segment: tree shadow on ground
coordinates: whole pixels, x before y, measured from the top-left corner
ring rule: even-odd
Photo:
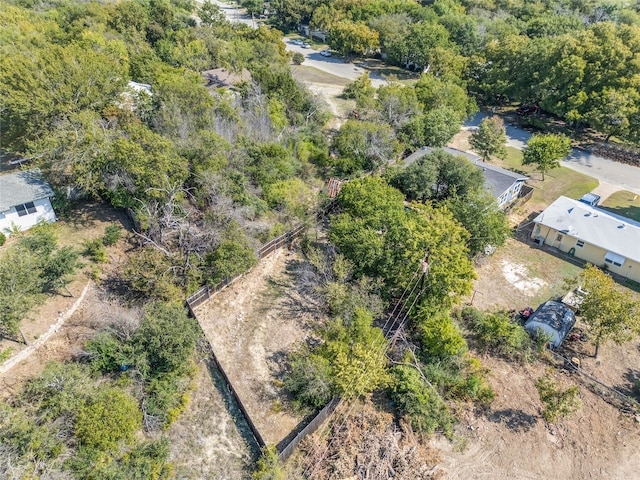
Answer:
[[[510,408],[493,412],[488,418],[491,421],[495,423],[503,423],[511,430],[515,432],[527,432],[536,425],[538,421],[538,417],[521,411]]]
[[[640,401],[640,390],[634,388],[637,382],[640,388],[640,370],[631,369],[627,369],[626,373],[622,376],[626,381],[626,382],[613,387],[619,392]]]

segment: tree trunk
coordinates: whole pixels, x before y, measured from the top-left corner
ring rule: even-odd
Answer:
[[[599,341],[597,341],[595,345],[595,349],[594,358],[597,358],[599,350]]]
[[[613,134],[611,133],[607,135],[605,139],[605,142],[603,143],[607,143],[605,144],[609,143],[609,141],[611,137]]]

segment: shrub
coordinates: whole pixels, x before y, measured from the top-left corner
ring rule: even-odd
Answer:
[[[417,432],[430,435],[441,430],[447,437],[451,435],[456,421],[443,399],[437,390],[426,384],[417,370],[410,366],[402,365],[395,368],[393,372],[394,378],[391,396],[398,411],[409,416],[413,427]]]
[[[102,239],[104,246],[110,246],[116,244],[122,237],[122,229],[116,225],[110,225],[105,228],[105,233]]]
[[[3,246],[6,242],[6,235],[4,233],[0,232],[0,246]]]
[[[500,312],[496,313],[483,313],[472,307],[468,307],[463,310],[462,315],[471,330],[476,336],[477,341],[480,347],[494,352],[509,358],[526,359],[530,357],[532,349],[532,342],[531,338],[523,327],[511,321],[509,317],[504,313]]]
[[[291,368],[286,377],[284,383],[284,387],[295,397],[294,406],[299,409],[306,407],[310,407],[315,409],[324,407],[332,397],[334,393],[334,384],[332,379],[330,361],[321,356],[305,350],[290,355],[290,362]]]
[[[281,464],[275,446],[269,446],[262,449],[261,455],[257,463],[257,467],[251,477],[255,480],[285,480],[285,472]]]
[[[82,446],[103,452],[114,449],[121,441],[127,442],[133,440],[133,434],[140,428],[142,421],[142,415],[135,400],[130,396],[115,388],[109,388],[103,390],[83,406],[78,413],[75,423],[75,434]]]
[[[449,315],[441,312],[434,315],[427,314],[425,309],[418,314],[424,318],[418,318],[422,332],[422,341],[424,350],[432,357],[447,358],[459,356],[465,353],[467,349],[467,345],[458,328],[453,322]]]
[[[559,386],[551,375],[547,373],[536,382],[536,386],[543,406],[542,416],[549,422],[553,422],[558,419],[568,416],[581,408],[580,391],[577,386],[571,386],[564,390]]]
[[[295,65],[300,65],[304,62],[305,58],[303,54],[298,52],[297,52],[293,54],[292,59],[292,60]]]
[[[90,240],[85,241],[85,255],[89,256],[94,262],[99,263],[105,263],[108,259],[106,249],[102,239]]]

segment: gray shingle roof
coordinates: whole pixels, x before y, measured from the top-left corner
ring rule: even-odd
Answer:
[[[481,161],[480,157],[474,154],[453,148],[445,147],[441,149],[452,155],[465,157],[472,163],[482,170],[485,178],[485,186],[493,196],[497,198],[514,184],[515,180],[526,180],[528,177],[522,175]],[[424,146],[406,158],[403,162],[407,165],[427,154],[433,152],[434,148]]]
[[[54,196],[54,192],[48,183],[44,179],[41,173],[38,169],[34,169],[0,176],[0,212],[9,210],[13,206],[35,201],[41,199]]]

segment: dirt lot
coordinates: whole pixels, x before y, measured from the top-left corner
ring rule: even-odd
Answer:
[[[282,377],[285,355],[308,337],[314,326],[325,320],[312,299],[302,293],[296,283],[299,269],[304,265],[299,254],[282,249],[264,259],[247,275],[223,291],[195,311],[198,320],[218,359],[229,376],[262,436],[267,444],[278,444],[304,419],[293,414],[286,406],[287,399],[277,381]]]
[[[536,307],[541,303],[552,298],[566,293],[565,279],[576,277],[582,268],[553,255],[547,250],[536,247],[530,242],[524,242],[510,237],[504,246],[500,247],[492,256],[477,261],[476,270],[478,277],[474,284],[475,294],[466,301],[483,310],[512,309],[520,310],[528,306]],[[527,237],[524,232],[520,237]]]
[[[223,395],[226,389],[219,375],[208,360],[204,358],[199,364],[190,403],[186,410],[170,428],[168,434],[171,447],[171,461],[174,465],[177,478],[196,478],[224,480],[232,480],[249,479],[253,454],[257,453],[251,451],[248,428],[244,422],[242,415],[230,399],[229,394]]]
[[[482,363],[491,369],[490,382],[496,393],[496,398],[487,414],[469,414],[458,428],[460,437],[454,444],[441,438],[433,443],[444,451],[442,466],[447,472],[446,478],[466,480],[484,479],[499,480],[526,479],[537,480],[558,479],[573,480],[596,479],[627,479],[638,478],[640,441],[640,425],[633,416],[624,415],[567,373],[556,374],[563,385],[576,384],[581,388],[582,409],[572,416],[553,425],[548,425],[540,415],[540,404],[534,382],[544,374],[545,365],[541,363],[529,366],[522,366],[493,358],[484,358]],[[602,369],[612,372],[617,361],[624,360],[638,365],[640,358],[636,344],[607,349],[608,354],[600,359]]]

